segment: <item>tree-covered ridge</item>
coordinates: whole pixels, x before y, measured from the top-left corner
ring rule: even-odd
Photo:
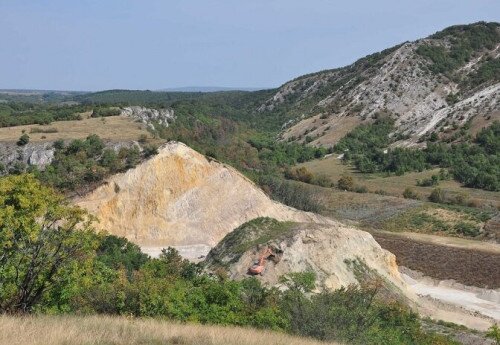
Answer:
[[[222,270],[215,274],[203,273],[201,266],[182,259],[174,248],[164,249],[159,258],[151,258],[141,253],[140,248],[124,239],[93,231],[88,220],[89,216],[85,211],[68,205],[62,196],[43,186],[31,175],[0,177],[0,246],[3,250],[0,259],[0,313],[99,314],[165,318],[176,321],[210,324],[249,326],[264,329],[271,329],[326,340],[334,340],[352,344],[431,344],[438,341],[442,344],[454,344],[445,337],[425,332],[417,314],[401,304],[380,300],[376,287],[355,287],[310,295],[315,283],[314,274],[306,272],[294,273],[282,278],[285,289],[263,287],[257,279],[253,278],[237,281],[228,280]]]
[[[383,172],[401,174],[411,171],[422,171],[433,166],[448,168],[455,179],[468,187],[496,191],[500,190],[500,158],[498,154],[500,150],[500,122],[496,121],[489,127],[482,129],[473,140],[465,140],[464,142],[450,145],[442,143],[428,141],[426,148],[422,150],[411,148],[388,148],[392,140],[387,136],[392,130],[393,123],[390,119],[376,120],[373,124],[359,126],[342,139],[335,147],[336,152],[344,153],[343,159],[347,162],[352,162],[360,172],[368,173]]]
[[[455,79],[460,77],[454,75],[454,71],[466,64],[480,52],[486,50],[492,51],[500,42],[500,25],[497,23],[490,23],[480,22],[475,24],[454,26],[450,27],[431,36],[428,42],[422,44],[416,49],[416,53],[428,59],[432,62],[428,67],[433,73],[441,73]],[[482,80],[474,79],[476,85]],[[483,77],[490,75],[482,73]],[[486,66],[487,71],[490,67]]]
[[[111,148],[107,148],[102,140],[97,135],[92,135],[83,140],[74,140],[66,144],[64,141],[60,140],[54,143],[55,152],[53,161],[41,171],[34,166],[24,167],[25,166],[17,167],[11,173],[17,174],[22,173],[26,170],[33,172],[37,178],[45,184],[66,192],[87,190],[100,183],[108,176],[115,173],[122,172],[135,166],[142,160],[156,153],[156,147],[150,146],[145,146],[141,152],[137,146],[123,147],[116,151]]]
[[[81,120],[81,113],[91,110],[88,106],[79,105],[46,104],[15,102],[10,102],[6,103],[0,103],[0,127],[7,127],[32,124],[36,124],[45,125],[55,121],[76,120]]]

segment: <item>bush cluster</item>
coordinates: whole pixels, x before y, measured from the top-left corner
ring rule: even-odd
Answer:
[[[401,174],[411,171],[422,171],[433,166],[438,166],[449,169],[454,179],[469,187],[495,191],[500,190],[500,159],[498,155],[500,151],[500,122],[496,121],[489,127],[481,130],[476,136],[474,140],[452,145],[441,143],[428,142],[426,149],[422,150],[409,148],[384,149],[390,142],[387,135],[391,130],[391,123],[376,121],[374,124],[359,126],[350,133],[335,146],[335,151],[344,152],[344,161],[352,162],[359,171],[367,173],[382,172]],[[439,175],[428,181],[421,181],[421,185],[436,185],[440,180],[447,179],[446,170],[442,170]]]
[[[83,140],[74,140],[66,145],[62,140],[54,142],[55,153],[53,161],[42,171],[32,168],[38,178],[45,183],[58,189],[64,191],[73,191],[88,187],[100,182],[106,177],[111,174],[123,171],[132,167],[139,163],[144,156],[154,154],[156,149],[153,147],[146,149],[141,153],[137,147],[133,146],[129,148],[123,147],[117,152],[110,148],[106,148],[104,142],[96,135],[91,135]]]

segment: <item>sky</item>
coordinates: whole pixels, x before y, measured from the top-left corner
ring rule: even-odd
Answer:
[[[91,91],[110,89],[147,89],[152,90],[190,86],[214,86],[263,88],[274,87],[303,74],[347,65],[364,56],[404,42],[424,37],[451,25],[485,21],[500,21],[500,0],[352,0],[348,1],[322,0],[48,0],[0,0],[0,88]]]

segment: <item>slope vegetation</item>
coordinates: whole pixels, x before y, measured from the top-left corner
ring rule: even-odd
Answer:
[[[282,134],[284,139],[312,143],[316,145],[330,146],[338,140],[337,132],[345,131],[344,127],[352,126],[357,122],[349,119],[353,117],[361,121],[370,121],[378,113],[388,113],[396,119],[395,134],[406,144],[415,144],[422,138],[441,128],[450,131],[465,124],[470,118],[479,117],[487,122],[499,116],[499,99],[500,85],[499,81],[500,27],[498,23],[481,23],[451,27],[424,39],[406,43],[366,57],[347,67],[324,71],[300,77],[285,84],[258,109],[263,113],[270,111],[286,111],[295,113],[296,120],[290,122]]]

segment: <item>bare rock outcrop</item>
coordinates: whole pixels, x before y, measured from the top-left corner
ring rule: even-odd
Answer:
[[[14,142],[0,142],[0,163],[4,168],[7,171],[12,168],[18,163],[35,166],[42,170],[53,161],[55,154],[54,141],[47,141],[43,142],[30,142],[23,146],[19,146]],[[136,147],[140,150],[142,150],[141,146],[136,141],[104,141],[106,148],[113,149],[116,153],[122,148]]]
[[[280,223],[270,219],[263,219],[254,221],[235,230],[235,234],[230,234],[211,250],[205,262],[209,268],[224,267],[232,279],[240,279],[248,276],[248,270],[260,256],[265,248],[271,249],[273,256],[268,259],[263,273],[257,276],[259,280],[269,285],[277,285],[281,276],[293,272],[315,272],[319,289],[337,289],[341,287],[361,283],[364,279],[372,281],[377,278],[391,288],[395,294],[405,296],[409,294],[398,270],[395,256],[389,252],[381,248],[369,233],[335,222],[329,224],[307,223]],[[277,233],[276,227],[281,229],[279,235],[269,240],[255,245],[260,239],[272,237],[271,233]],[[243,251],[238,250],[245,247]]]
[[[20,162],[25,164],[34,165],[41,168],[51,163],[55,151],[51,142],[41,142],[39,143],[29,143],[23,146],[19,146],[14,143],[1,143],[0,148],[0,162],[5,167],[9,167],[13,165],[17,162]]]
[[[312,145],[329,147],[334,144],[354,126],[353,121],[370,122],[381,113],[390,115],[395,121],[393,136],[399,140],[398,145],[405,146],[419,145],[432,132],[450,132],[466,125],[471,119],[480,118],[486,124],[498,119],[500,108],[500,81],[494,72],[487,77],[479,77],[500,55],[500,25],[496,23],[476,23],[469,26],[453,27],[424,39],[405,43],[361,59],[348,66],[305,75],[292,80],[279,87],[274,94],[258,108],[259,112],[273,111],[280,108],[292,110],[293,118],[285,123],[281,135],[282,139],[308,143]],[[488,33],[491,42],[479,48],[465,60],[453,60],[453,52],[464,49],[456,43],[468,38],[465,33],[470,29]],[[433,52],[442,52],[446,71],[437,68]]]
[[[204,245],[208,248],[215,246],[226,234],[247,221],[259,217],[271,217],[281,220],[291,220],[301,222],[333,222],[329,219],[310,213],[302,212],[273,201],[253,183],[231,167],[210,159],[179,142],[170,142],[161,147],[158,155],[128,171],[114,176],[107,180],[106,184],[98,188],[88,195],[76,201],[77,204],[89,210],[100,219],[98,227],[116,235],[125,237],[145,248],[162,248],[168,246],[189,246]]]
[[[163,126],[168,127],[169,123],[175,120],[174,110],[170,109],[159,109],[147,108],[139,106],[130,106],[122,109],[121,115],[133,118],[143,123],[149,127],[154,130],[155,128],[155,124]]]

